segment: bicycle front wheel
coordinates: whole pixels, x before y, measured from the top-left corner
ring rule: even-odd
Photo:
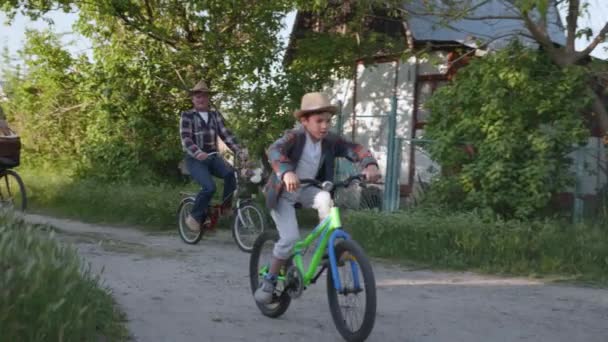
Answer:
[[[20,176],[14,170],[5,170],[0,175],[0,207],[21,211],[25,211],[27,206],[27,198],[24,184]]]
[[[338,268],[338,278],[340,282],[340,288],[336,289],[336,283],[330,270],[327,275],[327,291],[330,310],[337,330],[346,341],[364,341],[372,331],[375,322],[376,310],[376,291],[375,280],[371,264],[359,244],[352,240],[344,240],[335,245],[335,249]]]
[[[237,209],[234,219],[232,230],[233,237],[238,247],[244,252],[251,253],[254,243],[258,236],[264,232],[265,226],[264,216],[260,208],[256,205],[252,203],[248,203]]]
[[[279,237],[277,233],[273,231],[269,231],[260,235],[255,241],[253,249],[250,258],[249,272],[250,278],[250,283],[252,294],[254,294],[263,278],[271,266],[274,244],[278,241]],[[279,281],[273,295],[272,303],[266,304],[256,303],[263,315],[272,318],[277,318],[286,312],[291,302],[291,298],[285,288],[284,281]],[[285,268],[291,265],[289,260]],[[285,272],[280,273],[284,276]]]

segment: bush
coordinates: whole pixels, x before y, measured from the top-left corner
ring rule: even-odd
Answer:
[[[461,209],[483,208],[505,217],[530,217],[541,213],[547,206],[553,194],[564,190],[573,180],[569,166],[571,162],[566,156],[577,143],[585,142],[588,131],[585,127],[581,115],[590,102],[585,71],[580,67],[560,68],[552,63],[545,54],[515,44],[499,52],[474,61],[460,71],[452,82],[438,90],[426,104],[432,113],[426,129],[427,137],[433,140],[430,149],[431,157],[442,166],[443,175],[431,193],[442,202]]]
[[[587,279],[606,281],[608,277],[608,239],[605,231],[598,226],[571,226],[564,223],[550,221],[486,220],[474,213],[446,213],[426,209],[388,214],[368,211],[348,213],[344,219],[346,228],[352,232],[354,238],[361,242],[370,255],[388,258],[400,258],[445,267],[461,269],[472,268],[494,272],[503,272],[517,274],[551,274],[574,275]]]
[[[60,245],[53,237],[53,233],[26,225],[3,214],[0,217],[0,330],[5,341],[91,341],[103,336],[115,340],[123,338],[124,330],[116,321],[117,315],[112,298],[105,289],[100,288],[99,278],[92,275],[89,269],[83,265],[74,249]]]

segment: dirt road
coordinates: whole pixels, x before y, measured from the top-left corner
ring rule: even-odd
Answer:
[[[137,341],[342,341],[333,324],[328,307],[324,280],[308,289],[300,299],[294,300],[286,314],[275,320],[262,316],[253,301],[248,282],[248,255],[240,252],[227,232],[221,232],[192,246],[182,243],[176,232],[169,234],[148,234],[135,229],[98,226],[28,214],[26,220],[35,223],[48,223],[60,229],[60,237],[76,246],[82,255],[102,277],[128,316],[128,327]],[[481,276],[471,273],[450,273],[415,270],[375,261],[374,266],[378,290],[378,309],[376,325],[368,341],[553,341],[608,341],[608,290],[561,285],[553,285],[530,279]]]

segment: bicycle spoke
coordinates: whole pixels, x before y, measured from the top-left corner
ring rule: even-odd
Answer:
[[[25,189],[22,189],[22,185],[18,175],[14,171],[8,170],[0,173],[0,193],[0,206],[10,209],[23,210],[25,209],[25,195],[24,193]]]
[[[190,230],[186,223],[186,219],[191,213],[194,203],[195,202],[191,201],[184,204],[180,211],[179,220],[179,226],[180,234],[183,240],[188,243],[196,243],[200,238],[202,232],[196,232]]]
[[[269,270],[272,260],[274,245],[274,241],[266,241],[262,247],[259,258],[259,263],[258,263],[260,271],[258,281],[262,282],[264,276]],[[284,290],[284,283],[281,281],[279,281],[275,289],[275,296],[278,298]],[[276,308],[280,303],[272,303],[265,305],[269,308]]]
[[[250,230],[255,227],[255,224],[250,211],[246,211],[246,216],[245,214],[246,219],[245,222],[246,220],[245,226],[248,228],[246,229],[250,229]]]
[[[341,257],[341,265],[338,269],[339,275],[343,289],[338,298],[339,305],[343,313],[344,322],[351,331],[357,331],[363,323],[363,312],[360,311],[366,306],[361,301],[365,299],[365,290],[363,287],[363,283],[360,278],[358,284],[362,289],[356,289],[353,275],[352,264],[358,267],[357,262],[349,255],[345,253]]]
[[[12,198],[12,196],[10,188],[9,179],[8,175],[7,175],[4,177],[9,198]]]
[[[249,246],[253,246],[253,244],[258,235],[263,232],[263,216],[255,206],[246,206],[238,210],[234,228],[236,235],[237,243],[246,248]]]

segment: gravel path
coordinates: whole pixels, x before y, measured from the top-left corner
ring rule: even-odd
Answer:
[[[176,233],[152,234],[129,228],[108,227],[36,215],[27,215],[26,220],[35,223],[48,223],[60,229],[60,237],[76,246],[81,254],[103,278],[128,317],[128,326],[135,341],[342,341],[333,324],[327,302],[324,280],[308,289],[301,298],[294,300],[286,314],[275,320],[262,316],[253,301],[248,282],[248,255],[239,251],[228,232],[219,232],[194,246],[184,244]],[[425,270],[409,270],[404,267],[375,261],[373,265],[378,287],[378,308],[376,324],[368,341],[548,341],[557,342],[608,341],[608,290],[565,285],[545,284],[540,281],[523,278],[500,278],[467,273],[436,272]]]

